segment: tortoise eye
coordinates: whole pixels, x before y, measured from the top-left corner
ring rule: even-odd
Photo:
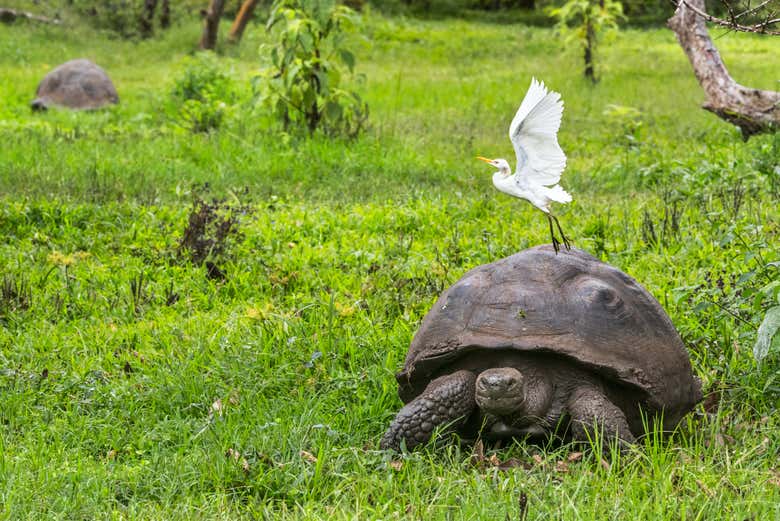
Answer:
[[[596,291],[594,302],[600,304],[606,309],[613,311],[618,309],[623,306],[623,302],[619,295],[611,288],[604,287]]]
[[[582,285],[579,292],[582,298],[592,306],[599,309],[603,309],[611,313],[619,313],[624,307],[624,301],[615,289],[608,285],[600,281],[593,280],[589,280],[586,284]]]

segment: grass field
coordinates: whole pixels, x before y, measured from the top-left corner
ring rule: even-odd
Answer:
[[[240,49],[227,49],[219,62],[239,91],[218,131],[194,134],[184,127],[171,91],[188,66],[200,28],[195,20],[140,44],[85,30],[29,25],[4,26],[0,35],[0,383],[0,516],[4,519],[745,519],[780,519],[780,349],[757,365],[751,350],[766,309],[777,303],[780,239],[780,137],[760,135],[743,144],[736,130],[697,107],[704,97],[669,30],[625,30],[602,49],[603,80],[593,87],[581,78],[577,55],[563,51],[550,29],[453,20],[424,22],[371,15],[352,43],[364,81],[357,86],[371,107],[371,128],[355,141],[285,134],[250,100],[250,81],[262,62],[258,49],[267,35],[252,27]],[[558,211],[575,244],[636,277],[664,305],[685,341],[708,398],[673,437],[647,436],[638,447],[606,464],[591,451],[570,445],[487,447],[484,461],[453,445],[396,456],[378,450],[378,439],[400,406],[394,378],[418,324],[439,293],[471,268],[548,240],[546,222],[531,206],[494,192],[489,170],[475,155],[512,157],[505,130],[533,74],[561,93],[567,106],[559,139],[570,160],[563,180],[576,202]],[[108,69],[120,92],[120,106],[97,113],[30,113],[28,106],[40,78],[57,63],[85,55]],[[780,40],[730,34],[716,40],[731,72],[744,85],[777,90]],[[211,202],[238,232],[216,242],[223,250],[211,256],[222,276],[195,262],[180,245],[198,200]]]

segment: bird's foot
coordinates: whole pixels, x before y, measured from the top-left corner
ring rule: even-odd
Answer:
[[[561,236],[563,243],[567,250],[571,250],[571,245],[569,239],[568,239],[563,231],[561,226],[556,216],[552,216],[553,219]],[[551,227],[551,232],[552,230],[552,225]]]
[[[557,238],[554,235],[550,238],[552,239],[552,243],[556,256],[559,252],[560,248],[560,243]],[[567,244],[567,248],[568,250],[568,246]]]
[[[553,225],[553,218],[548,212],[546,215],[548,220],[551,239],[554,250],[556,255],[558,255],[560,242],[558,240],[555,235]]]

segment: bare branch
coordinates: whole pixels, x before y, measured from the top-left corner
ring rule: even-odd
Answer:
[[[727,20],[710,15],[703,10],[693,5],[688,0],[673,0],[674,5],[678,8],[683,5],[709,22],[736,31],[779,36],[780,36],[780,31],[767,29],[771,26],[780,22],[780,18],[768,18],[774,15],[772,11],[768,16],[762,23],[751,25],[743,25],[736,22],[736,19],[742,15],[736,16],[732,15],[732,20]],[[768,0],[749,11],[753,13],[770,2]],[[731,9],[729,8],[730,13],[732,13]]]
[[[721,0],[722,5],[723,4],[727,11],[729,15],[730,21],[730,23],[734,24],[738,23],[736,21],[736,16],[730,3],[728,0]]]
[[[752,8],[749,8],[735,17],[738,19],[744,16],[754,13],[758,11],[774,0],[765,0],[765,1],[756,6]]]

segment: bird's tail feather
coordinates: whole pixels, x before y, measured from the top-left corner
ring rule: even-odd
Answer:
[[[553,201],[561,203],[568,203],[572,201],[572,196],[559,185],[555,185],[551,187],[546,187],[545,195]]]

